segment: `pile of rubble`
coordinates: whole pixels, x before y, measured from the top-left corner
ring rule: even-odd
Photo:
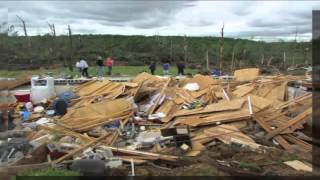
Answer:
[[[130,174],[134,176],[134,167],[152,162],[162,166],[176,164],[186,157],[197,157],[209,147],[215,146],[218,142],[230,145],[237,145],[259,153],[266,153],[273,148],[278,148],[293,153],[306,153],[311,155],[312,141],[306,134],[305,127],[311,119],[312,109],[312,93],[306,92],[298,96],[288,91],[288,84],[302,78],[281,75],[264,77],[259,75],[259,69],[243,69],[235,72],[235,79],[226,81],[199,74],[189,78],[179,78],[154,76],[147,73],[141,73],[128,82],[113,82],[106,80],[92,80],[77,87],[67,96],[44,102],[29,108],[31,115],[24,119],[23,114],[18,112],[21,105],[16,106],[15,113],[12,113],[13,121],[17,126],[11,135],[7,144],[9,148],[2,150],[1,163],[9,165],[9,171],[16,172],[34,167],[65,166],[83,160],[98,160],[111,169],[122,166],[130,167]],[[295,169],[302,169],[310,173],[311,169],[308,163],[295,160],[284,162]]]

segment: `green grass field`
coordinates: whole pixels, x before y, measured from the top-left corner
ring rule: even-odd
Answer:
[[[79,71],[75,68],[74,68],[72,73],[68,68],[60,68],[56,69],[35,70],[33,70],[27,71],[29,70],[22,70],[10,71],[0,70],[0,77],[11,78],[12,78],[29,74],[38,74],[42,72],[43,73],[51,73],[55,76],[62,75],[71,75],[75,76],[76,75],[80,75]],[[150,73],[148,66],[114,66],[113,68],[113,72],[112,72],[114,76],[134,76],[144,71]],[[89,67],[89,75],[92,76],[97,76],[97,67],[91,66],[93,67]],[[185,69],[185,73],[188,74],[195,74],[199,72],[199,70],[197,69]],[[177,75],[177,68],[175,67],[171,67],[169,72],[173,75]],[[162,75],[162,67],[158,67],[156,71],[156,75]],[[107,72],[107,68],[105,68],[105,73]]]
[[[60,176],[80,176],[80,173],[75,171],[68,170],[62,169],[50,168],[45,169],[37,170],[24,172],[18,175],[22,176],[26,176],[22,179],[31,179],[33,178],[28,178],[28,176]]]

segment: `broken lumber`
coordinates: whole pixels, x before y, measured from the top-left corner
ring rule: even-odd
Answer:
[[[80,148],[78,149],[76,149],[65,155],[53,161],[54,165],[55,164],[59,163],[81,152],[87,148],[93,146],[98,143],[105,138],[110,135],[109,133],[104,135],[103,135],[100,137],[86,144]]]
[[[294,124],[303,123],[304,120],[305,122],[306,117],[309,116],[312,112],[312,107],[309,108],[303,112],[299,114],[299,115],[288,121],[288,123],[286,125],[279,127],[278,128],[274,130],[267,134],[266,138],[269,139],[280,133],[290,127],[296,125]]]

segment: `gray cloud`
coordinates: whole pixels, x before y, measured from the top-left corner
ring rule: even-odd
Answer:
[[[4,22],[8,22],[8,9],[6,8],[1,7],[3,8],[1,8],[0,6],[0,23]]]
[[[274,1],[275,6],[265,6],[263,2],[245,1],[247,2],[221,2],[209,1],[205,2],[195,1],[160,1],[151,0],[147,1],[45,1],[20,1],[16,2],[10,1],[0,1],[0,24],[2,19],[8,20],[9,24],[17,27],[16,29],[22,32],[21,23],[16,15],[21,16],[26,22],[28,28],[29,34],[42,34],[50,32],[46,22],[55,23],[58,34],[65,34],[67,25],[71,25],[74,33],[91,34],[116,33],[127,34],[151,34],[160,31],[170,35],[184,34],[191,35],[212,35],[216,29],[218,34],[220,24],[226,21],[226,35],[237,37],[244,37],[257,36],[270,37],[283,36],[292,37],[298,27],[299,33],[304,34],[311,33],[311,7],[319,7],[320,3],[314,3],[311,5],[303,2],[293,3],[293,7],[286,7],[285,2],[278,6]],[[273,13],[268,14],[264,12],[260,13],[257,7],[268,9]],[[232,28],[228,29],[230,21]],[[308,6],[302,7],[303,3]]]
[[[18,7],[13,3],[8,3],[10,23],[15,24],[20,23],[14,14],[18,14],[24,18],[26,22],[30,22],[31,26],[43,27],[46,26],[45,21],[57,21],[61,23],[69,24],[78,19],[85,20],[93,20],[102,25],[123,26],[131,25],[131,26],[139,28],[149,28],[168,25],[173,16],[182,8],[190,6],[190,2],[178,1],[173,2],[161,1],[142,1],[118,2],[112,1],[108,2],[100,1],[94,1],[89,3],[88,1],[70,2],[57,2],[54,1],[50,2],[41,2],[37,5],[34,5],[38,2],[21,2],[25,4]]]

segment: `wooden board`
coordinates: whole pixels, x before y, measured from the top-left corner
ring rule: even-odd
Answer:
[[[297,160],[292,160],[294,161],[287,161],[283,163],[291,167],[296,170],[301,171],[312,172],[312,166],[306,165],[306,164],[302,162]]]
[[[193,78],[187,79],[183,82],[182,87],[187,84],[190,83],[197,83],[199,86],[201,91],[202,90],[207,88],[211,85],[214,85],[219,84],[219,81],[214,79],[210,76],[200,75],[201,74],[196,74]]]
[[[194,127],[206,125],[213,124],[221,123],[238,121],[250,119],[251,117],[248,110],[246,109],[244,110],[240,110],[236,111],[226,112],[215,113],[207,117],[203,118],[192,118],[188,117],[184,119],[179,121],[178,123],[181,124],[189,125]]]
[[[246,95],[254,90],[254,87],[252,86],[242,86],[236,89],[236,90],[232,92],[233,95],[237,97],[242,97]]]
[[[260,72],[261,71],[257,68],[246,68],[248,69],[243,69],[237,70],[234,72],[234,76],[236,81],[250,81],[255,79],[259,76]]]
[[[252,103],[252,105],[256,107],[260,110],[262,110],[268,107],[272,104],[272,101],[269,100],[265,98],[258,96],[249,94],[251,95],[248,96],[250,96]]]
[[[191,110],[181,110],[174,114],[175,117],[190,115],[201,114],[209,113],[213,112],[226,111],[237,110],[241,109],[245,101],[245,99],[241,98],[242,99],[237,99],[229,101],[220,101],[220,102],[208,105],[204,108],[200,108]]]

